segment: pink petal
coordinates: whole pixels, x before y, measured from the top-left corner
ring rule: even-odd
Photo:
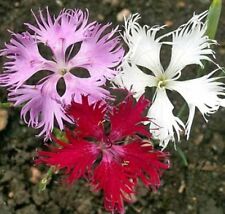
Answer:
[[[37,26],[29,24],[25,24],[35,33],[35,37],[41,42],[48,45],[52,50],[57,61],[65,59],[65,53],[67,48],[71,45],[78,42],[82,41],[86,37],[88,33],[92,28],[93,22],[88,25],[88,20],[89,16],[88,11],[76,10],[77,9],[71,10],[62,10],[59,15],[54,18],[51,17],[47,7],[46,11],[46,15],[44,16],[42,10],[39,11],[39,18],[34,14],[33,14],[36,20]]]
[[[7,56],[8,60],[4,65],[4,74],[0,75],[0,84],[4,86],[11,87],[16,86],[14,87],[19,87],[34,74],[39,71],[44,70],[48,70],[52,71],[54,63],[46,60],[40,55],[37,44],[30,34],[26,32],[21,34],[13,34],[13,38],[11,39],[9,44],[6,44],[6,48],[1,51],[1,55]]]
[[[69,62],[70,67],[84,67],[90,72],[91,76],[101,79],[107,78],[108,79],[112,78],[119,72],[115,68],[120,64],[124,55],[124,50],[121,46],[119,37],[115,35],[117,29],[116,29],[109,33],[104,32],[109,28],[110,24],[104,25],[96,24],[89,37],[83,40],[80,50],[77,55],[72,58]]]
[[[96,102],[100,100],[104,100],[108,98],[109,98],[109,91],[101,87],[104,83],[93,78],[79,78],[69,73],[68,73],[64,75],[64,77],[66,88],[64,95],[62,97],[63,102],[67,105],[70,105],[72,99],[73,100],[80,103],[81,103],[82,99],[82,95],[86,95],[85,96],[89,95],[89,100],[91,103]]]
[[[70,120],[65,114],[63,107],[61,103],[61,99],[56,90],[56,86],[59,76],[54,75],[49,77],[45,82],[39,85],[33,86],[25,85],[18,89],[14,90],[9,93],[9,101],[13,102],[16,106],[22,104],[24,104],[21,111],[21,116],[27,124],[35,128],[41,128],[42,130],[39,135],[45,134],[46,139],[50,137],[50,133],[51,133],[54,127],[54,121],[55,119],[58,125],[61,130],[63,129],[63,120],[70,122]]]

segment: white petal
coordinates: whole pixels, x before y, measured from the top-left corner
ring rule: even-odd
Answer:
[[[156,93],[156,96],[154,101],[149,110],[148,115],[148,116],[151,120],[152,121],[150,125],[150,131],[153,135],[153,137],[160,140],[160,145],[164,148],[166,147],[170,140],[175,141],[175,134],[174,132],[175,130],[178,141],[180,140],[180,132],[184,126],[183,122],[177,117],[173,116],[173,111],[174,107],[168,98],[165,89],[158,89]]]
[[[172,32],[172,36],[173,40],[172,43],[164,42],[168,44],[172,44],[172,54],[170,63],[166,71],[167,77],[171,78],[175,76],[186,66],[192,64],[197,64],[203,67],[202,60],[213,61],[210,57],[214,57],[214,51],[209,47],[213,44],[216,44],[216,41],[210,39],[205,35],[207,28],[207,23],[202,23],[202,19],[206,17],[207,11],[203,13],[198,15],[194,15],[187,23],[179,27],[176,31]]]
[[[221,101],[223,100],[218,96],[225,96],[225,88],[223,83],[216,81],[217,80],[221,78],[217,77],[210,77],[217,71],[215,70],[209,74],[202,77],[190,80],[184,81],[174,81],[170,82],[168,88],[172,90],[176,90],[178,92],[183,96],[187,103],[189,107],[189,117],[186,126],[186,131],[187,137],[188,139],[193,120],[195,109],[196,106],[202,114],[206,121],[207,121],[206,116],[215,113],[222,104]]]
[[[155,26],[151,28],[150,27],[146,25],[142,27],[137,22],[140,18],[139,14],[135,14],[131,16],[126,20],[125,21],[125,32],[123,37],[125,41],[129,47],[129,51],[127,54],[125,59],[131,62],[149,69],[157,76],[162,73],[163,69],[160,62],[160,53],[161,45],[163,45],[159,42],[159,38],[156,39],[156,33],[163,27]]]
[[[137,100],[145,91],[146,86],[151,87],[156,86],[157,82],[156,77],[146,74],[139,69],[136,65],[130,65],[125,62],[124,61],[122,68],[123,70],[118,74],[114,80],[114,81],[116,84],[129,90],[133,93],[134,93],[134,96]]]
[[[225,107],[225,99],[221,99],[220,106]]]

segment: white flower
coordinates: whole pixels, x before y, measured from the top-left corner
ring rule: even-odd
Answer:
[[[137,99],[145,92],[145,87],[156,87],[156,91],[152,104],[147,115],[153,120],[149,127],[154,137],[160,140],[160,145],[165,148],[170,140],[175,141],[175,136],[180,141],[180,131],[185,130],[188,139],[196,108],[200,111],[205,119],[210,114],[214,113],[219,107],[222,100],[220,97],[225,95],[224,84],[217,81],[219,77],[212,77],[218,69],[209,74],[195,79],[183,81],[178,81],[181,75],[181,70],[188,65],[196,64],[204,68],[203,60],[215,63],[211,58],[215,58],[214,51],[209,47],[213,44],[216,44],[216,41],[210,39],[205,35],[208,24],[201,21],[207,16],[207,11],[199,15],[195,15],[185,24],[181,26],[176,30],[163,36],[157,38],[156,33],[164,27],[155,26],[151,28],[148,26],[141,27],[137,22],[140,17],[138,14],[129,17],[125,22],[125,28],[124,39],[129,47],[129,50],[122,65],[122,72],[114,79],[115,83],[128,89],[135,93]],[[184,99],[187,103],[189,108],[189,114],[186,126],[178,117],[174,116],[173,111],[174,107],[167,95],[168,90],[173,91],[177,91]],[[160,61],[160,53],[162,45],[171,45],[172,48],[171,59],[169,64],[165,71]],[[144,73],[140,68],[140,66],[147,68],[152,72],[152,75]],[[167,38],[172,35],[172,42],[165,41],[161,42],[162,38]]]

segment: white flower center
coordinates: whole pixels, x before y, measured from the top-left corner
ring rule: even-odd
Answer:
[[[168,80],[166,79],[164,75],[162,77],[161,75],[158,79],[157,84],[157,88],[165,88],[167,84]]]

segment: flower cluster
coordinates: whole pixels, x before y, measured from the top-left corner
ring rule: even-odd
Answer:
[[[114,68],[119,65],[122,59],[124,52],[119,42],[120,39],[115,34],[115,29],[108,33],[104,32],[110,27],[110,24],[103,25],[96,22],[88,23],[88,12],[79,10],[64,10],[57,16],[52,19],[47,8],[45,16],[41,10],[38,17],[34,15],[36,22],[36,26],[30,24],[26,24],[30,32],[24,32],[20,34],[12,33],[12,38],[1,52],[1,55],[6,56],[8,60],[4,66],[4,72],[0,77],[0,85],[8,88],[9,92],[9,101],[14,103],[15,106],[23,104],[21,115],[25,122],[29,125],[36,128],[42,128],[40,135],[45,134],[47,139],[53,129],[55,119],[61,131],[63,128],[63,120],[70,122],[70,119],[65,114],[63,106],[70,104],[71,100],[81,101],[81,95],[90,95],[90,100],[94,101],[107,99],[109,92],[101,87],[105,83],[107,79],[111,79],[118,71]],[[72,70],[81,68],[86,69],[89,74],[88,78],[83,78],[73,75]],[[46,74],[40,81],[30,85],[28,81],[35,73]],[[57,90],[57,85],[62,78],[65,83],[65,91],[63,95],[60,95]],[[40,49],[43,46],[49,49],[52,56],[49,60],[41,54]],[[77,45],[80,44],[80,49],[76,50]],[[77,54],[73,54],[77,50]],[[47,73],[42,71],[48,71],[48,75]]]
[[[135,105],[131,96],[117,106],[107,110],[107,106],[100,102],[89,104],[88,97],[82,96],[82,104],[74,102],[68,107],[67,112],[75,122],[76,126],[73,131],[67,130],[66,135],[68,142],[66,143],[56,139],[55,140],[59,147],[51,149],[51,151],[39,151],[38,156],[37,163],[44,163],[50,166],[54,166],[60,169],[64,169],[67,176],[67,182],[72,183],[81,178],[87,178],[95,190],[103,190],[104,194],[104,204],[106,209],[113,212],[124,213],[124,209],[123,200],[131,203],[134,193],[139,178],[146,186],[154,189],[160,187],[160,177],[162,170],[168,169],[169,165],[168,160],[168,154],[164,152],[154,150],[149,141],[150,134],[142,123],[148,119],[143,116],[143,112],[150,103],[142,96]],[[144,135],[147,139],[143,139]]]
[[[54,19],[46,8],[45,12],[39,11],[39,15],[33,14],[36,24],[26,23],[27,31],[20,33],[12,33],[12,38],[0,52],[0,56],[5,56],[4,70],[0,77],[0,86],[6,87],[8,91],[8,100],[16,106],[22,105],[21,116],[30,127],[41,129],[39,136],[45,136],[45,140],[53,140],[55,144],[51,145],[48,151],[38,151],[36,163],[51,166],[63,171],[66,177],[65,181],[70,184],[82,178],[87,179],[94,191],[103,191],[105,208],[112,213],[125,213],[124,202],[132,202],[134,197],[138,181],[142,181],[145,186],[154,190],[160,186],[160,179],[163,171],[169,168],[169,153],[154,149],[151,138],[157,139],[164,150],[170,141],[180,140],[180,132],[184,131],[188,140],[196,109],[200,111],[204,118],[218,110],[220,106],[225,106],[225,86],[216,75],[217,71],[221,69],[215,62],[215,54],[211,47],[217,43],[206,35],[208,23],[203,21],[207,15],[207,12],[192,17],[187,23],[182,25],[176,30],[158,37],[156,34],[164,28],[158,26],[150,27],[146,25],[142,27],[138,22],[141,17],[137,14],[131,15],[125,22],[125,30],[123,38],[128,47],[128,51],[125,55],[117,29],[111,29],[111,24],[101,24],[95,21],[90,23],[88,11],[76,10],[62,10]],[[189,114],[185,125],[181,117],[175,116],[174,107],[168,96],[168,91],[175,91],[183,97],[189,107]],[[210,62],[216,66],[215,70],[194,79],[186,80],[183,69],[187,66],[194,64],[203,68],[205,62]],[[114,99],[107,87],[107,82],[126,89],[128,93],[127,97],[117,105],[113,104]],[[171,59],[167,68],[162,67],[160,52],[164,45],[171,47]],[[64,135],[64,128],[74,125],[74,129],[65,128],[66,143],[52,135],[53,127],[58,127]],[[151,105],[144,95],[147,87],[156,88]]]

